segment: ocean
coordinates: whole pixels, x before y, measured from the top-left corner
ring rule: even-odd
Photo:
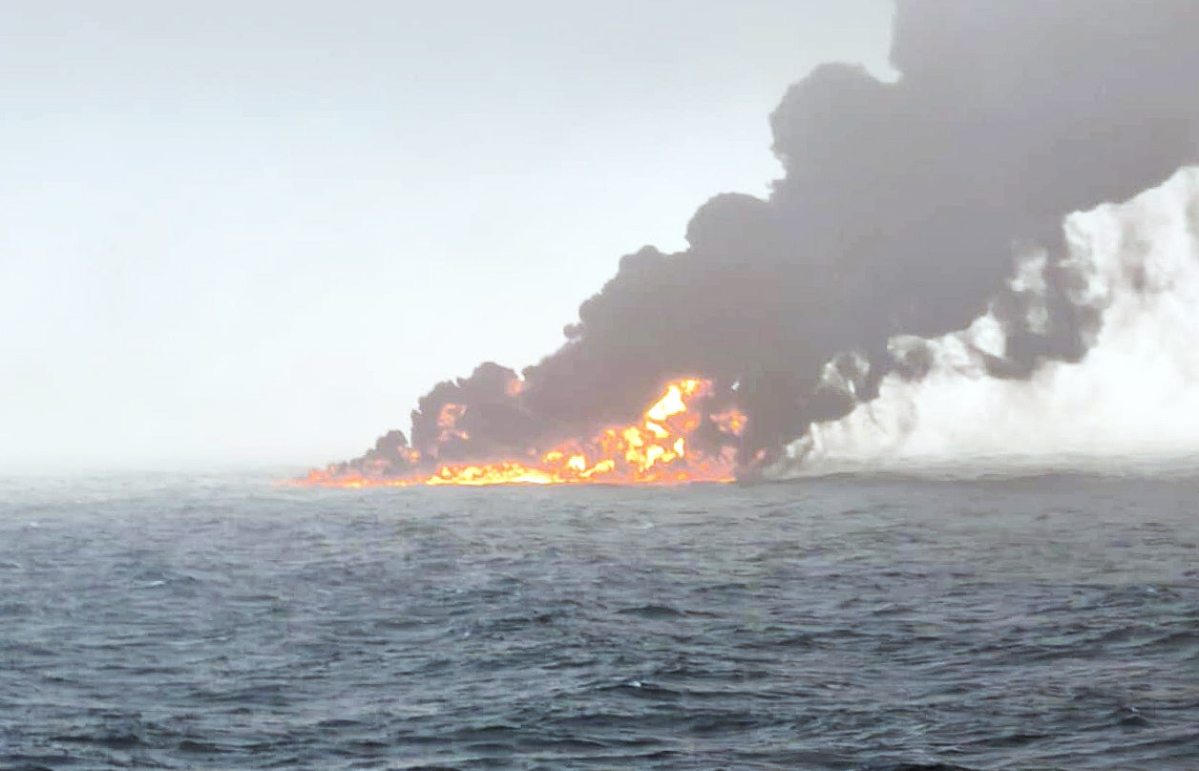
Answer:
[[[270,474],[124,475],[0,479],[0,769],[407,769],[411,768],[978,769],[1198,769],[1199,749],[1199,473],[1024,472],[1011,475],[847,474],[752,486],[321,490],[278,485]]]

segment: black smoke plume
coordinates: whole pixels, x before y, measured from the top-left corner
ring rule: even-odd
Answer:
[[[522,373],[484,363],[469,377],[437,384],[412,413],[412,448],[422,453],[417,463],[523,454],[532,446],[637,415],[666,379],[687,374],[710,378],[750,416],[739,454],[748,474],[816,421],[836,418],[873,393],[881,375],[896,368],[918,378],[919,356],[896,363],[886,352],[887,339],[900,334],[934,336],[966,325],[993,301],[1008,323],[1008,355],[994,362],[995,375],[1020,378],[1044,358],[1076,359],[1084,353],[1097,316],[1051,292],[1047,322],[1032,330],[1023,322],[1019,296],[1004,288],[1018,250],[1037,243],[1052,251],[1064,213],[1131,196],[1199,157],[1199,3],[1192,0],[1054,0],[1015,2],[988,0],[898,0],[890,59],[901,76],[894,82],[882,82],[857,65],[824,64],[789,89],[771,117],[773,148],[785,171],[766,200],[738,193],[717,195],[697,210],[687,229],[688,250],[667,255],[649,246],[622,258],[616,275],[581,307],[562,347]],[[413,458],[401,433],[392,431],[371,452],[341,468],[397,475],[410,470]],[[447,403],[466,406],[453,433],[440,431],[438,419]],[[1044,277],[1051,287],[1070,280],[1049,260]],[[826,388],[830,367],[856,388]]]

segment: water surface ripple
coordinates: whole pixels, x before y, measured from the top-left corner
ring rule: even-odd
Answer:
[[[1129,478],[1057,473],[1010,479],[831,478],[755,487],[327,491],[278,488],[250,476],[0,480],[0,769],[392,768],[1197,769],[1199,760],[1199,477]]]

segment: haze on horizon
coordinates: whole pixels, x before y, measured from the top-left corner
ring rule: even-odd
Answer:
[[[10,472],[48,469],[318,463],[359,453],[388,422],[402,427],[412,404],[431,384],[488,358],[523,367],[556,347],[581,302],[615,272],[618,257],[645,244],[677,249],[695,207],[722,190],[761,194],[781,170],[771,152],[767,117],[787,87],[823,61],[859,62],[886,78],[892,7],[886,0],[827,3],[764,0],[736,5],[659,0],[655,2],[450,4],[328,3],[185,4],[52,2],[0,8],[0,87],[7,118],[0,126],[0,275],[0,426],[0,468]]]

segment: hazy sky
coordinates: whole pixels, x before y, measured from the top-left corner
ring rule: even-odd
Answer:
[[[278,463],[316,464],[357,454],[386,428],[407,428],[407,413],[435,381],[466,373],[485,358],[519,368],[554,350],[581,302],[614,273],[618,257],[648,243],[677,250],[693,210],[717,191],[762,193],[781,170],[771,154],[767,117],[787,86],[824,60],[858,61],[885,76],[891,6],[887,0],[698,2],[694,0],[574,2],[84,2],[0,3],[0,472],[46,469]]]

